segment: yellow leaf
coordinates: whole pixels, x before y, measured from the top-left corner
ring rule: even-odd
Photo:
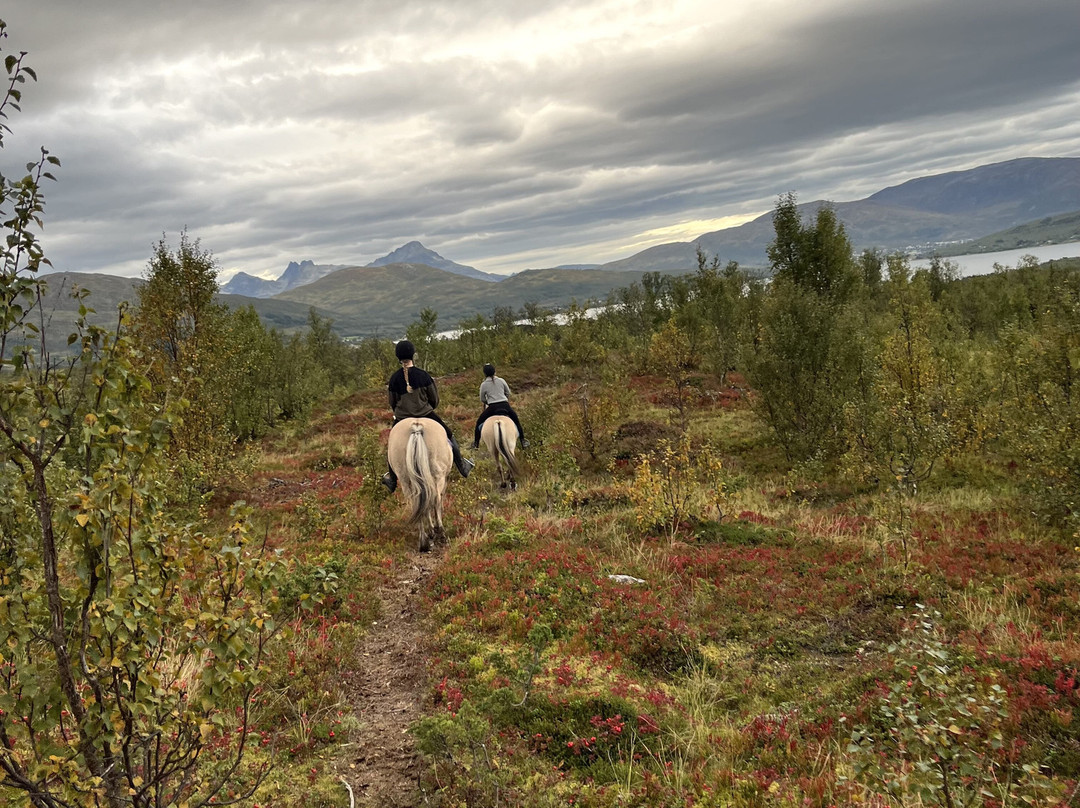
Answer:
[[[963,734],[963,730],[955,724],[953,724],[948,727],[948,731],[956,735],[960,735]]]
[[[75,519],[80,527],[85,527],[89,520],[89,516],[85,513],[79,513]]]

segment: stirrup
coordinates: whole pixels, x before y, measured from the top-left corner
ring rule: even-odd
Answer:
[[[467,458],[462,457],[460,466],[458,468],[463,478],[467,478],[470,472],[474,469],[475,463]]]
[[[381,483],[393,494],[397,486],[397,481],[390,472],[386,472],[381,479]]]

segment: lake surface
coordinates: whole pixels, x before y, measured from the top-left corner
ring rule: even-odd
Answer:
[[[948,257],[947,260],[957,264],[963,277],[993,273],[995,263],[1014,268],[1024,255],[1034,255],[1040,262],[1069,257],[1080,257],[1080,241],[1062,244],[1047,245],[989,253],[983,253]],[[929,265],[929,259],[916,259],[911,262],[913,267],[925,267]]]

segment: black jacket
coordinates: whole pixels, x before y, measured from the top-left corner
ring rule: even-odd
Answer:
[[[388,384],[389,403],[396,419],[411,417],[424,417],[432,413],[438,405],[438,392],[433,378],[426,371],[412,366],[408,371],[408,387],[406,383],[405,368],[398,369],[391,377]]]

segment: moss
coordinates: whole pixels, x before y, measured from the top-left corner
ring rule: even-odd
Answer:
[[[784,537],[784,532],[776,529],[752,522],[739,520],[719,521],[710,520],[701,522],[694,526],[693,534],[697,541],[707,544],[722,544],[740,546],[777,545]]]

